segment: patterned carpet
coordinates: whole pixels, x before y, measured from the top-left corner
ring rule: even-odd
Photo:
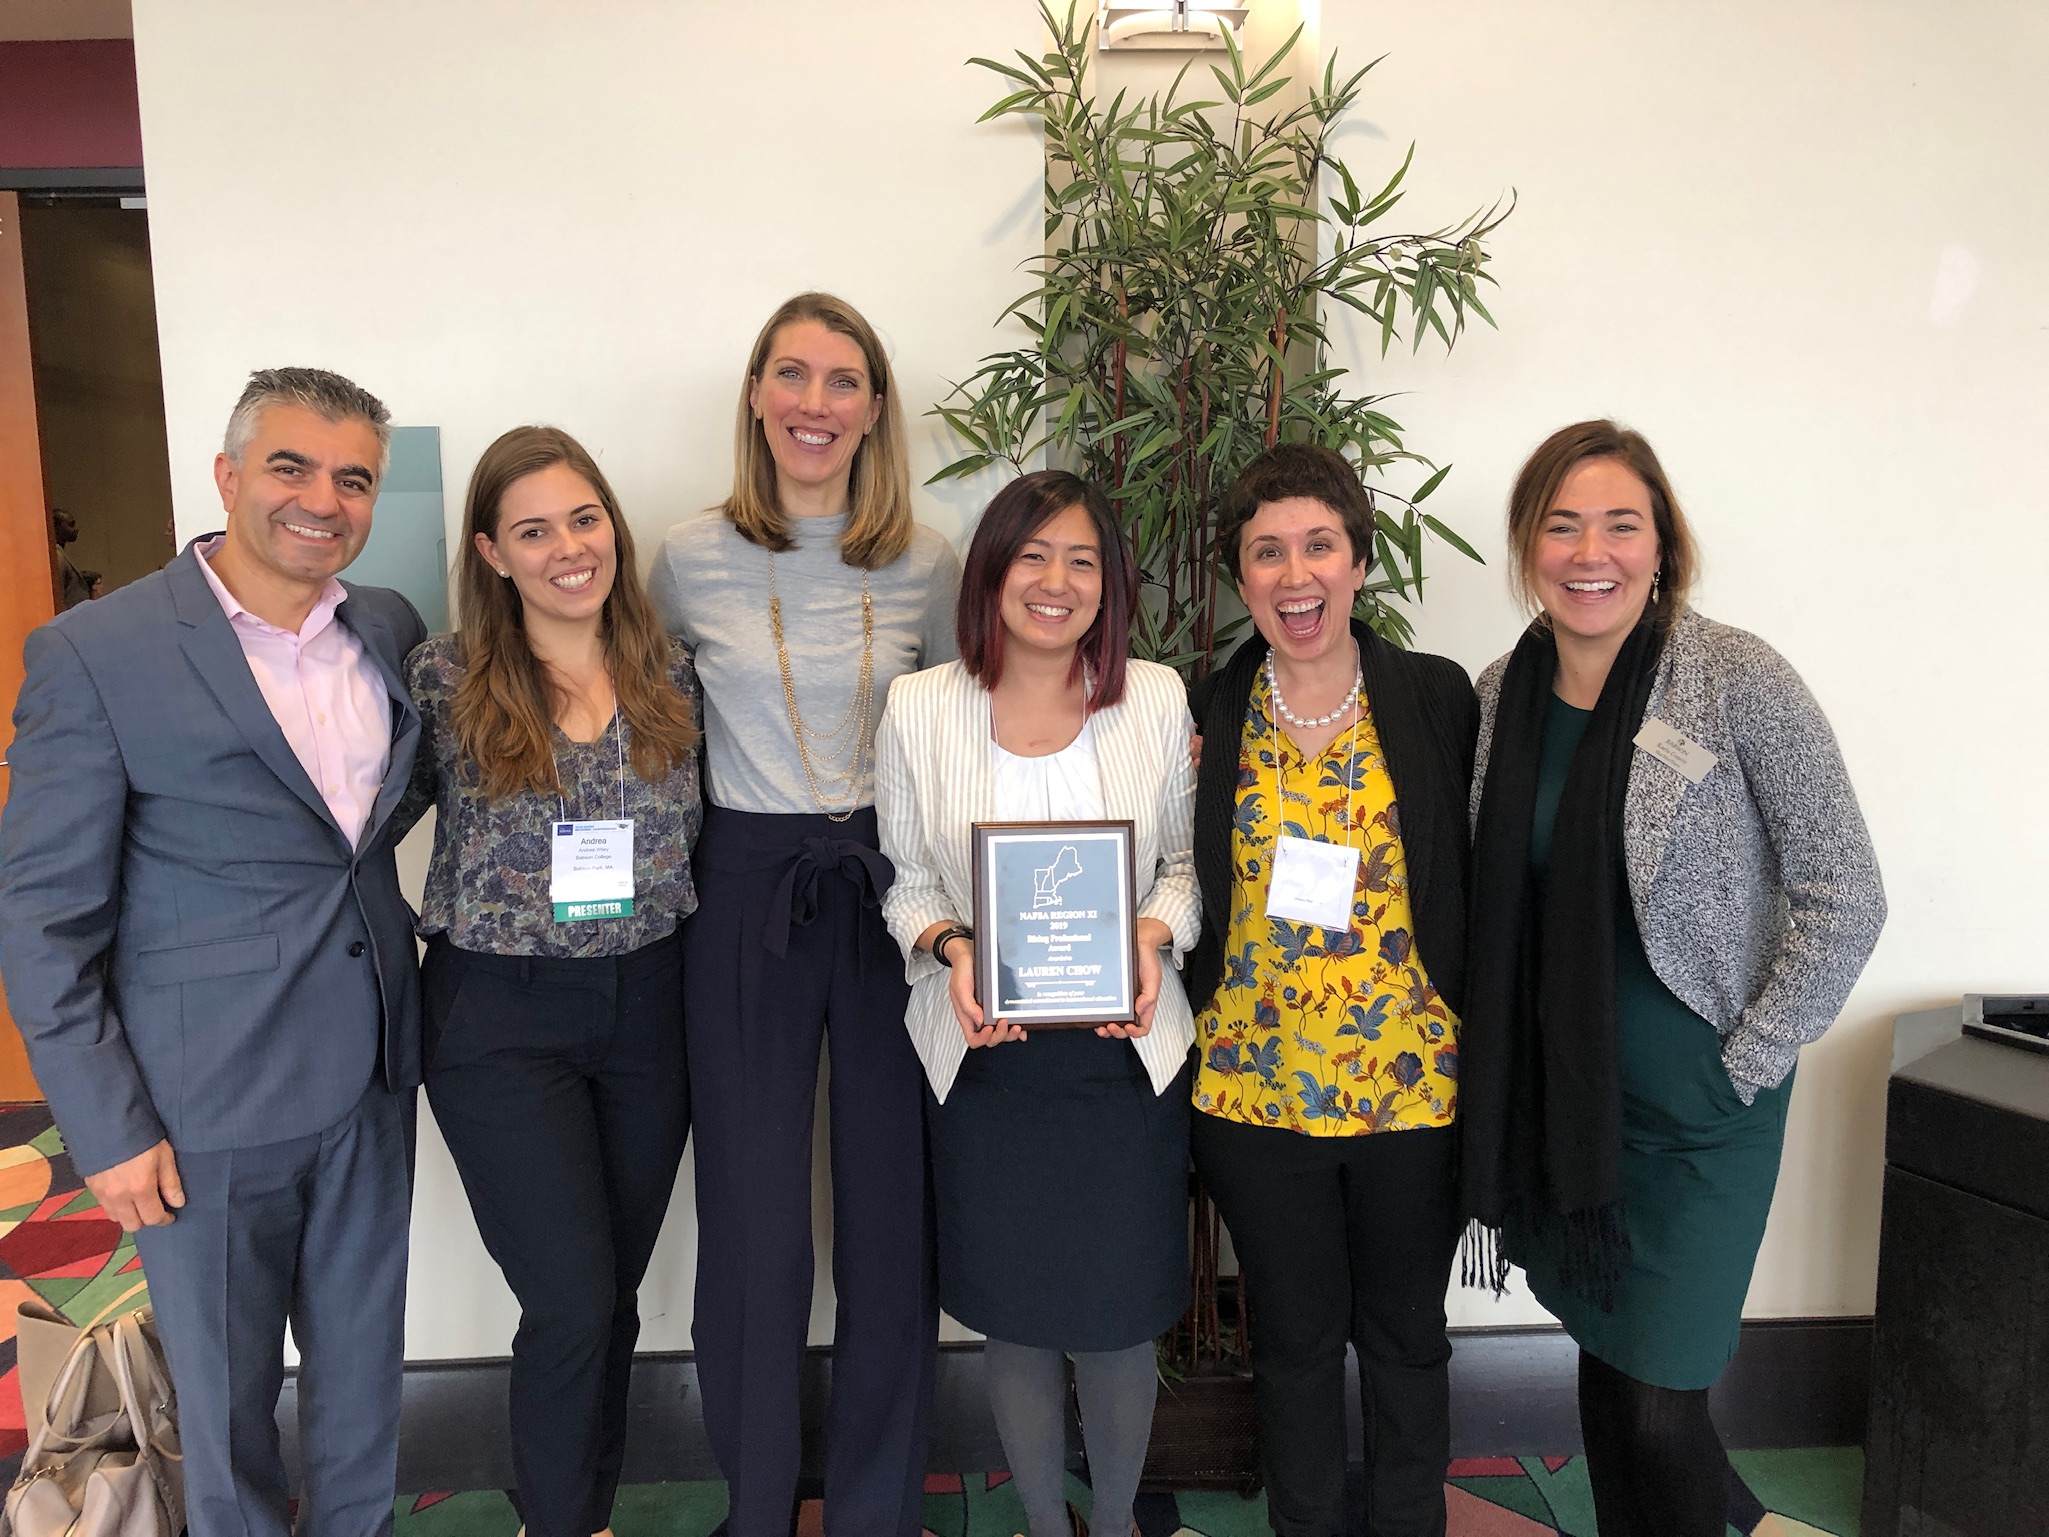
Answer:
[[[1536,1537],[1555,1532],[1597,1537],[1583,1461],[1579,1459],[1471,1459],[1453,1465],[1447,1491],[1449,1537]],[[1862,1457],[1852,1448],[1735,1454],[1733,1461],[1790,1537],[1855,1537]],[[1006,1473],[928,1476],[924,1525],[928,1537],[1009,1537],[1024,1530],[1024,1513]],[[709,1537],[726,1515],[725,1485],[715,1482],[629,1486],[620,1492],[612,1524],[617,1537]],[[1232,1493],[1182,1493],[1141,1496],[1136,1513],[1141,1537],[1270,1537],[1264,1496],[1246,1499]],[[520,1523],[508,1498],[498,1490],[427,1494],[399,1501],[396,1537],[513,1537]],[[823,1537],[821,1502],[811,1500],[801,1508],[796,1537]],[[1070,1477],[1070,1502],[1087,1517],[1091,1504],[1085,1483]]]
[[[134,1287],[140,1268],[131,1239],[101,1214],[72,1166],[46,1105],[0,1105],[0,1474],[10,1481],[28,1442],[16,1361],[17,1307],[37,1298],[75,1319],[89,1319]]]
[[[27,1439],[16,1365],[16,1307],[37,1297],[75,1318],[89,1318],[133,1287],[139,1267],[131,1241],[100,1215],[70,1161],[45,1105],[0,1106],[0,1481],[11,1481]],[[1596,1537],[1584,1465],[1580,1458],[1473,1459],[1453,1464],[1447,1486],[1450,1537],[1524,1537],[1551,1532]],[[1736,1453],[1732,1460],[1791,1537],[1854,1537],[1863,1463],[1855,1448]],[[1008,1537],[1024,1529],[1023,1511],[1006,1472],[928,1476],[924,1525],[929,1537]],[[725,1516],[725,1488],[717,1481],[628,1486],[620,1492],[613,1525],[617,1537],[709,1537]],[[1142,1496],[1137,1514],[1142,1537],[1267,1537],[1265,1498],[1245,1499],[1230,1493],[1184,1492]],[[505,1493],[494,1490],[413,1494],[397,1502],[397,1537],[513,1537],[520,1523]],[[822,1510],[815,1499],[802,1506],[796,1537],[823,1537]],[[1086,1517],[1091,1500],[1085,1483],[1070,1479],[1071,1501]]]

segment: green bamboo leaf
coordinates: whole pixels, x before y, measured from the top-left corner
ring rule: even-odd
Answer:
[[[1040,100],[1040,94],[1033,89],[1015,93],[998,101],[979,116],[976,122],[983,123],[1024,110],[1028,104],[1035,104],[1032,110],[1040,110],[1036,105]]]
[[[986,69],[1023,85],[1031,86],[1037,83],[1032,75],[1017,67],[979,56],[973,56],[967,62],[972,65]]]
[[[1449,527],[1433,516],[1424,514],[1423,523],[1437,537],[1477,563],[1485,564],[1484,558],[1465,540]]]
[[[1399,595],[1407,597],[1409,589],[1408,584],[1404,581],[1393,543],[1383,532],[1375,532],[1375,544],[1379,556],[1377,567]]]
[[[999,455],[985,452],[966,456],[947,465],[928,477],[925,484],[932,485],[948,479],[961,477],[975,473],[996,462]]]
[[[1413,503],[1420,503],[1436,490],[1450,472],[1451,466],[1447,465],[1436,470],[1408,499]]]
[[[1162,428],[1135,450],[1126,462],[1128,469],[1133,468],[1152,457],[1162,449],[1175,442],[1179,434],[1175,428]]]

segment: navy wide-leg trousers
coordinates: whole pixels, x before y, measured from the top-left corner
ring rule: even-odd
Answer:
[[[835,1316],[825,1449],[824,1522],[830,1537],[915,1537],[920,1528],[937,1323],[920,1065],[903,1024],[908,996],[902,957],[883,925],[878,905],[892,872],[879,852],[872,810],[840,823],[815,815],[761,815],[708,807],[696,861],[700,908],[685,925],[686,1031],[695,1138],[699,1253],[693,1333],[708,1436],[730,1489],[730,1537],[788,1537],[801,1453],[799,1391],[812,1299],[812,1131],[821,1045],[828,1042]]]

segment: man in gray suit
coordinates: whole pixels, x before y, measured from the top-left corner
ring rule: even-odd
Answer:
[[[363,547],[388,449],[388,412],[371,394],[324,370],[276,369],[254,374],[233,414],[215,470],[227,532],[193,542],[165,569],[58,617],[28,638],[12,748],[12,791],[0,823],[0,977],[68,1149],[106,1213],[135,1233],[178,1394],[193,1537],[285,1537],[289,1500],[274,1421],[287,1320],[297,1343],[304,1478],[299,1537],[370,1537],[391,1530],[401,1381],[413,1091],[420,1078],[415,938],[392,858],[420,725],[403,687],[400,664],[425,627],[402,595],[335,579]]]

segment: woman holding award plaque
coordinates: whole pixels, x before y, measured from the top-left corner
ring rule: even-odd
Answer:
[[[1137,596],[1136,570],[1113,513],[1099,490],[1067,472],[1041,471],[1011,482],[984,511],[966,559],[957,620],[960,660],[898,682],[877,734],[877,800],[883,848],[897,868],[883,913],[906,958],[912,994],[906,1023],[928,1077],[941,1306],[984,1335],[989,1396],[1033,1537],[1064,1537],[1065,1360],[1071,1354],[1094,1492],[1094,1529],[1104,1537],[1126,1535],[1149,1436],[1157,1384],[1153,1342],[1187,1305],[1186,1171],[1192,1022],[1175,963],[1196,940],[1198,917],[1191,844],[1190,720],[1178,674],[1125,655]],[[1050,1027],[1113,998],[1081,1028]]]
[[[408,657],[405,677],[423,722],[412,796],[439,808],[420,924],[428,942],[422,976],[426,1092],[487,1246],[521,1305],[509,1392],[513,1462],[521,1517],[533,1537],[584,1537],[607,1530],[624,1453],[630,1367],[640,1324],[636,1296],[668,1207],[689,1126],[678,925],[697,905],[689,859],[700,821],[695,678],[687,653],[665,635],[638,581],[630,532],[603,473],[583,447],[557,428],[516,427],[486,448],[470,478],[459,576],[460,632],[427,640]]]
[[[1374,1537],[1443,1533],[1450,1436],[1445,1296],[1459,1229],[1453,1181],[1460,993],[1469,851],[1465,805],[1478,721],[1473,688],[1450,660],[1397,649],[1350,616],[1373,556],[1373,509],[1353,467],[1334,451],[1300,443],[1272,448],[1247,467],[1224,501],[1219,550],[1258,631],[1211,675],[1198,709],[1203,739],[1195,822],[1204,934],[1186,969],[1200,1038],[1192,1136],[1197,1169],[1232,1235],[1251,1309],[1251,1359],[1271,1526],[1288,1537],[1333,1537],[1344,1529],[1346,1344],[1357,1347],[1366,1433],[1367,1531]]]

